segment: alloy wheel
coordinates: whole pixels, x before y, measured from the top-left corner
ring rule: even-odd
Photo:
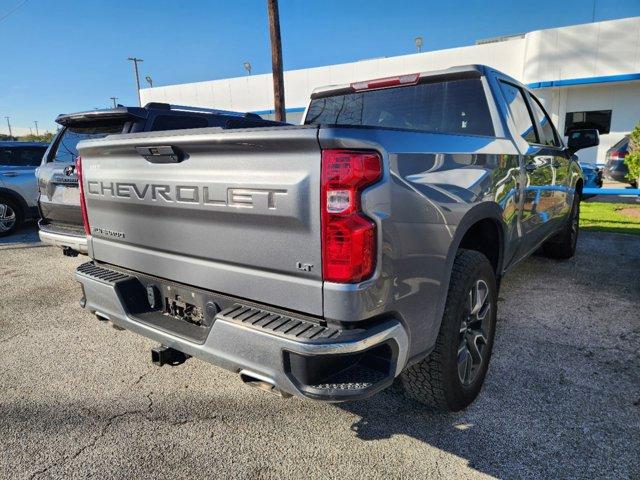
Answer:
[[[0,202],[0,233],[8,232],[14,227],[16,220],[16,214],[14,210],[8,205]]]
[[[486,282],[480,279],[474,282],[468,293],[468,301],[465,307],[459,333],[459,342],[457,362],[458,366],[458,376],[463,386],[468,386],[474,383],[482,369],[487,351],[491,324],[491,297],[489,288]]]

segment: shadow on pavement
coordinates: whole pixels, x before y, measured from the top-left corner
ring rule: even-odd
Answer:
[[[40,241],[38,234],[38,227],[36,222],[26,222],[14,233],[8,236],[0,237],[0,248],[4,246],[9,246],[17,244],[26,244],[30,246],[45,246]]]

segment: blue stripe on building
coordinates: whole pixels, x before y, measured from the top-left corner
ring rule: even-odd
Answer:
[[[640,73],[634,73],[632,74],[625,74],[605,76],[591,77],[571,79],[536,82],[528,84],[528,87],[533,89],[544,88],[568,86],[579,85],[599,84],[603,83],[620,82],[640,80]]]

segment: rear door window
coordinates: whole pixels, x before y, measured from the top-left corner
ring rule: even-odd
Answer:
[[[533,111],[533,114],[538,124],[542,138],[540,139],[540,143],[548,146],[559,147],[560,143],[556,134],[551,120],[542,107],[537,98],[532,95],[528,95],[531,99],[530,103]]]
[[[424,83],[415,85],[334,95],[312,99],[305,120],[305,124],[322,124],[394,128],[429,132],[494,136],[494,128],[481,78],[463,78]]]
[[[2,147],[0,150],[0,165],[5,166],[28,167],[35,167],[41,165],[42,159],[47,147]]]
[[[500,81],[500,86],[510,111],[517,130],[521,137],[530,144],[535,144],[539,143],[537,133],[530,113],[525,100],[523,92],[521,89],[509,83]]]
[[[118,134],[123,132],[124,122],[122,123],[112,124],[104,126],[91,126],[81,127],[77,126],[71,127],[66,127],[63,131],[61,136],[57,141],[53,151],[50,153],[48,161],[52,161],[66,163],[73,163],[78,155],[77,146],[80,141],[90,139],[101,138],[111,134]]]

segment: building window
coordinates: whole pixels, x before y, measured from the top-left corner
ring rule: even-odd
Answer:
[[[597,128],[600,134],[608,134],[610,131],[611,118],[612,110],[598,110],[600,111],[572,112],[566,114],[565,125],[565,136],[567,136],[573,130]]]

